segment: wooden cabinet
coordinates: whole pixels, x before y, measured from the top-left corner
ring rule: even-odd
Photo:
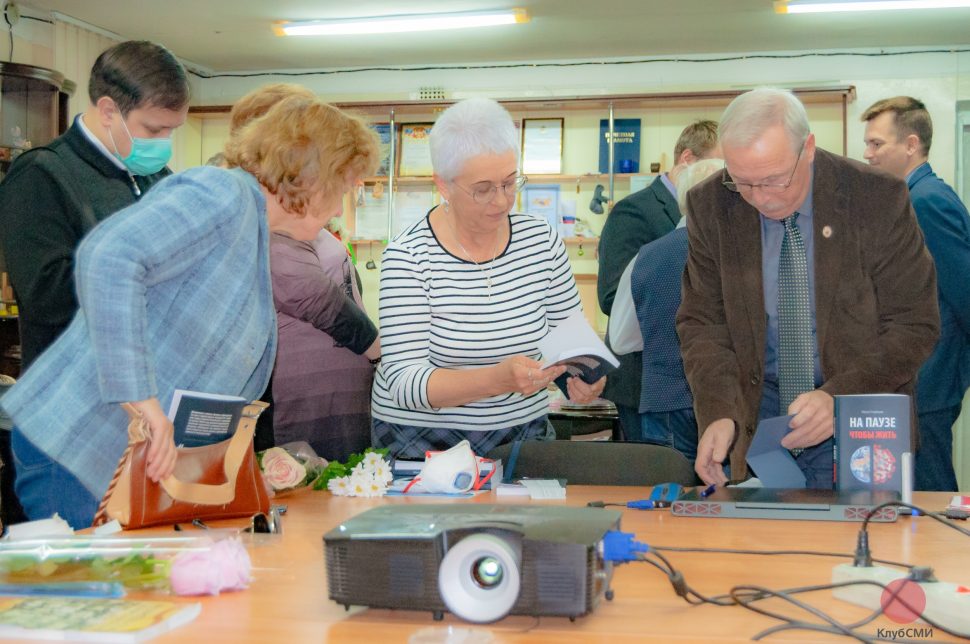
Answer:
[[[22,64],[0,63],[0,179],[18,156],[31,147],[44,145],[66,130],[69,118],[68,101],[76,85],[53,70]],[[0,373],[17,377],[20,369],[20,354],[15,303],[6,278],[4,257],[0,246]]]

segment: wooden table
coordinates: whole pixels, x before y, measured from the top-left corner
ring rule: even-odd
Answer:
[[[277,500],[288,505],[283,535],[255,535],[249,546],[254,565],[254,582],[249,590],[201,600],[204,610],[194,622],[160,638],[158,642],[233,642],[406,642],[413,635],[428,628],[441,635],[448,626],[488,631],[496,642],[570,643],[575,642],[715,642],[744,641],[778,622],[736,606],[691,606],[675,595],[668,580],[656,568],[639,562],[618,567],[613,580],[614,601],[602,603],[593,614],[581,619],[511,617],[490,625],[468,625],[448,614],[443,622],[434,622],[429,612],[377,610],[355,607],[348,612],[328,599],[322,535],[338,523],[366,509],[388,503],[407,504],[419,502],[408,498],[363,499],[334,497],[328,492],[305,490]],[[647,511],[624,510],[622,528],[652,546],[683,546],[761,549],[804,549],[852,553],[859,523],[722,519],[675,517],[665,510]],[[829,582],[832,567],[845,559],[804,556],[756,556],[667,552],[668,557],[694,589],[709,596],[726,592],[734,585],[755,584],[777,589]],[[871,524],[870,540],[875,557],[935,567],[941,580],[970,584],[970,543],[967,538],[931,519],[906,517],[893,524]],[[569,486],[567,501],[545,502],[584,506],[589,500],[624,501],[648,496],[645,488]],[[846,622],[864,617],[869,611],[832,598],[828,590],[805,597],[815,606]],[[834,637],[803,631],[777,634],[768,641],[836,641]],[[422,502],[515,503],[530,501],[487,494],[466,500],[430,499]],[[915,502],[940,511],[950,496],[943,493],[917,493]],[[882,616],[865,630],[901,627]],[[934,632],[935,639],[948,639],[941,631]]]

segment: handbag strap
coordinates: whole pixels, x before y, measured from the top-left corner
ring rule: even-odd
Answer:
[[[129,403],[122,403],[121,407],[126,411],[129,417],[128,432],[129,440],[125,450],[120,458],[115,471],[107,489],[102,498],[92,523],[93,526],[98,526],[108,522],[107,509],[110,498],[122,475],[129,460],[134,445],[148,438],[150,434],[142,413]]]
[[[188,503],[206,505],[223,505],[231,502],[235,498],[237,476],[247,452],[251,449],[254,432],[254,426],[245,427],[246,423],[241,418],[239,426],[231,438],[224,457],[224,470],[226,481],[220,484],[190,483],[177,479],[174,474],[159,482],[167,494],[176,500]]]
[[[159,483],[167,494],[174,499],[188,503],[208,505],[223,505],[231,502],[235,496],[237,478],[241,467],[252,447],[256,421],[261,411],[267,407],[266,403],[255,401],[244,408],[236,430],[230,439],[224,458],[224,470],[226,481],[220,484],[191,483],[179,480],[173,474]]]

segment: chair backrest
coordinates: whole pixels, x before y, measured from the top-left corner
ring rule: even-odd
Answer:
[[[513,478],[529,477],[538,478],[565,478],[569,484],[639,486],[670,482],[688,486],[700,483],[691,464],[682,454],[671,448],[643,443],[558,441],[524,441],[514,464]],[[497,447],[488,453],[487,457],[502,459],[504,468],[508,468],[512,443]]]

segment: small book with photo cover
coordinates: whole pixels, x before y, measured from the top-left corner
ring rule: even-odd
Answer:
[[[567,393],[566,379],[574,376],[578,377],[588,384],[592,384],[619,367],[619,361],[593,330],[587,321],[582,311],[576,311],[538,342],[538,347],[543,357],[543,368],[562,365],[566,365],[566,372],[554,381],[563,393]]]
[[[198,447],[216,443],[230,438],[234,433],[244,409],[249,401],[243,397],[208,393],[178,389],[174,392],[167,416],[174,424],[174,440],[177,447]]]

